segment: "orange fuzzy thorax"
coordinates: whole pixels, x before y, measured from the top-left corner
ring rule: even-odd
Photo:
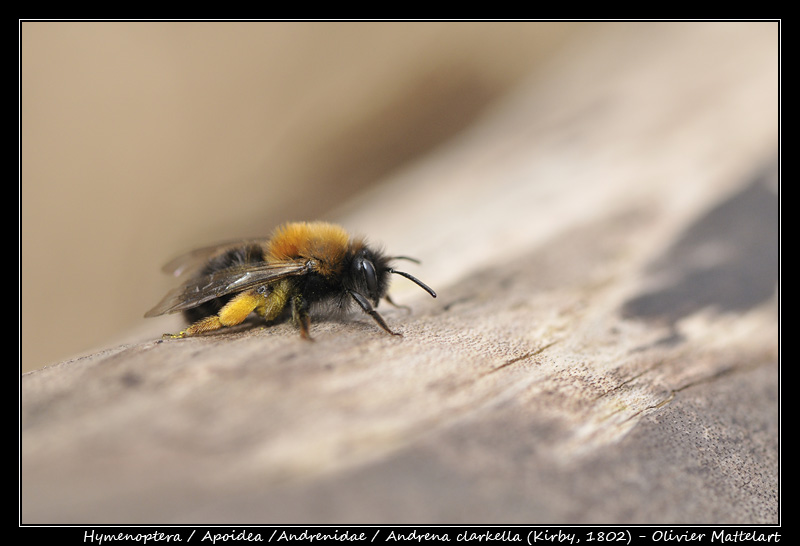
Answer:
[[[350,245],[350,236],[341,226],[324,222],[297,222],[284,224],[276,229],[267,247],[268,260],[273,261],[295,260],[300,258],[313,259],[317,260],[322,268],[330,268],[332,271],[319,271],[323,273],[332,273],[342,261]]]

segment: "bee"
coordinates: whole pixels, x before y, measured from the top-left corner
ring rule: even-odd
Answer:
[[[348,311],[354,303],[390,335],[401,335],[391,329],[375,309],[382,298],[395,305],[387,294],[391,274],[397,274],[411,280],[435,298],[435,291],[412,275],[391,267],[392,260],[416,260],[403,256],[388,257],[380,251],[368,246],[363,238],[352,237],[341,226],[324,222],[295,222],[279,226],[267,240],[252,239],[198,249],[171,261],[163,269],[176,276],[189,276],[185,283],[169,292],[145,317],[151,317],[182,312],[190,325],[180,333],[164,335],[173,338],[189,337],[241,324],[251,313],[255,313],[269,323],[290,319],[298,326],[302,338],[310,339],[310,312],[319,308],[338,311]]]

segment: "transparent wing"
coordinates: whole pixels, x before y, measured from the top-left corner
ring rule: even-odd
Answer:
[[[247,245],[258,245],[263,247],[265,243],[264,239],[253,238],[251,239],[239,239],[227,241],[192,250],[176,257],[171,260],[162,267],[162,271],[172,276],[178,277],[195,271],[206,264],[211,258],[233,248],[240,247]]]
[[[178,312],[195,307],[205,302],[231,293],[238,292],[274,282],[287,277],[302,275],[309,271],[309,264],[305,261],[290,261],[288,262],[258,263],[235,266],[206,275],[197,276],[190,279],[185,283],[169,292],[156,306],[146,313],[144,317],[151,317]]]

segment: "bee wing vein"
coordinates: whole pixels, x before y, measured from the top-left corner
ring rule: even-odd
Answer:
[[[261,285],[272,283],[287,277],[300,275],[308,271],[308,264],[304,262],[267,262],[233,267],[192,278],[184,284],[170,291],[156,306],[146,313],[144,317],[150,317],[174,313],[195,307],[205,302],[231,293],[238,292]]]

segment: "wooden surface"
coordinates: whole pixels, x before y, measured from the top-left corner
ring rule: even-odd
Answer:
[[[778,109],[778,27],[772,23],[610,25],[584,37],[468,131],[332,215],[348,227],[358,226],[393,252],[418,256],[424,264],[408,268],[440,293],[435,301],[404,279],[395,280],[394,298],[414,310],[381,309],[403,338],[389,337],[364,316],[313,322],[314,343],[303,342],[291,326],[247,328],[203,338],[161,341],[160,334],[179,325],[169,320],[149,322],[125,344],[21,376],[21,519],[23,523],[778,523],[779,420],[778,282],[779,278]]]
[[[143,311],[169,287],[169,279],[158,274],[158,264],[178,252],[220,240],[267,234],[282,221],[320,217],[393,171],[437,147],[478,119],[483,111],[531,73],[563,43],[593,24],[576,22],[322,21],[24,21],[20,29],[20,169],[21,368],[23,373],[107,346],[140,325]],[[70,316],[52,329],[52,316]],[[58,262],[58,280],[53,281],[53,264]]]

